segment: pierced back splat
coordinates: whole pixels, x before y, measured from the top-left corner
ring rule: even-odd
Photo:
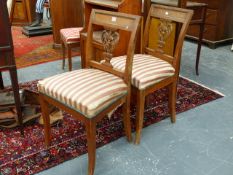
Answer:
[[[105,29],[102,34],[101,38],[103,45],[104,49],[103,56],[104,61],[101,63],[104,64],[107,66],[112,67],[111,63],[110,62],[113,56],[113,52],[115,48],[119,41],[120,37],[119,33],[115,30],[107,29]]]
[[[158,37],[159,35],[158,42],[158,46],[157,51],[162,52],[160,53],[164,53],[164,47],[167,39],[170,35],[172,33],[173,27],[172,22],[168,20],[162,19],[160,19],[158,26]]]

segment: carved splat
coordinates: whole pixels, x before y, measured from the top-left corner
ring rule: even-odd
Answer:
[[[172,32],[173,28],[172,26],[172,22],[168,20],[162,19],[160,19],[160,21],[158,25],[158,34],[159,38],[158,42],[158,46],[157,50],[162,53],[164,53],[164,47],[166,43],[166,39],[169,37]]]
[[[103,31],[101,38],[103,45],[104,49],[103,56],[104,61],[101,63],[106,65],[112,67],[111,63],[110,62],[113,56],[113,52],[115,48],[119,41],[120,36],[118,32],[117,31],[109,30],[111,29],[107,29]]]

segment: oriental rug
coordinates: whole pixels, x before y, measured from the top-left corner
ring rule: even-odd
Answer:
[[[22,34],[22,27],[14,26],[12,26],[12,36],[13,40],[14,50],[16,65],[18,69],[21,68],[34,65],[57,60],[62,59],[62,54],[61,49],[53,49],[53,36],[51,35],[36,36],[32,37],[28,37]],[[80,55],[79,51],[76,51],[71,54],[74,56]]]
[[[11,129],[0,129],[0,174],[5,175],[16,175],[14,174],[26,175],[33,174],[55,166],[63,162],[74,158],[87,152],[85,128],[84,128],[83,124],[75,120],[69,115],[69,114],[65,114],[64,121],[58,125],[52,127],[52,146],[47,150],[44,143],[44,132],[43,127],[36,122],[25,126],[24,131],[25,136],[23,138],[20,134],[19,128]],[[180,78],[178,86],[177,113],[182,112],[217,99],[223,97],[222,95],[209,89],[183,78]],[[98,123],[97,130],[97,138],[96,136],[97,147],[102,146],[119,138],[124,136],[123,127],[121,117],[121,109],[117,109],[110,119],[107,117]],[[144,117],[144,125],[145,127],[158,122],[168,117],[168,113],[166,89],[163,89],[151,94],[149,103],[145,110]],[[25,83],[20,85],[21,88],[25,88],[36,91],[36,81]],[[133,130],[135,127],[135,106],[131,106],[132,113],[131,118]]]

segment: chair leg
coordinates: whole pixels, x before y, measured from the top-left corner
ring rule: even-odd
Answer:
[[[68,45],[67,47],[68,53],[68,59],[69,71],[73,70],[72,69],[72,62],[71,53],[71,49]]]
[[[132,140],[131,129],[130,114],[130,96],[125,97],[127,98],[125,103],[123,105],[123,120],[125,131],[126,136],[128,141],[131,142]]]
[[[49,147],[51,143],[51,129],[50,125],[49,110],[49,105],[47,101],[45,100],[43,95],[41,94],[39,94],[40,105],[41,107],[42,116],[44,121],[45,137],[45,143],[47,147]]]
[[[65,53],[66,51],[64,42],[62,40],[62,50],[63,58],[62,65],[62,69],[64,69],[65,65]]]
[[[176,121],[176,102],[177,86],[175,82],[168,86],[169,93],[168,96],[169,94],[169,100],[168,104],[169,103],[168,107],[169,107],[170,118],[172,123],[175,123]]]
[[[96,154],[96,123],[90,120],[89,122],[86,122],[85,127],[86,125],[87,138],[88,154],[88,175],[94,175],[95,164]]]
[[[143,91],[137,90],[137,103],[136,108],[137,106],[136,119],[136,135],[135,144],[139,144],[140,143],[141,133],[143,126],[144,113],[145,99],[145,91]]]

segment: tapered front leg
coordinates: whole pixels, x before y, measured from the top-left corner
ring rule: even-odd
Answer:
[[[137,110],[136,115],[136,135],[135,144],[139,144],[140,143],[141,133],[143,126],[144,113],[145,99],[145,92],[142,90],[137,90],[137,106],[136,104],[137,109],[135,110]]]
[[[87,122],[86,121],[85,127],[86,125],[87,138],[88,154],[88,175],[94,175],[95,164],[96,156],[96,122],[95,122],[91,120]]]
[[[43,94],[39,94],[39,96],[41,108],[42,115],[44,123],[45,135],[45,143],[47,147],[49,147],[51,143],[51,128],[50,124],[49,111],[49,105],[48,103],[45,99],[45,98]]]
[[[171,85],[170,84],[168,88],[169,92],[169,111],[172,124],[173,123],[177,122],[176,121],[176,99],[177,89],[177,85],[174,81]]]
[[[128,141],[131,142],[132,140],[131,128],[130,115],[130,96],[128,96],[126,97],[126,101],[123,105],[123,120],[125,132],[126,136]]]

